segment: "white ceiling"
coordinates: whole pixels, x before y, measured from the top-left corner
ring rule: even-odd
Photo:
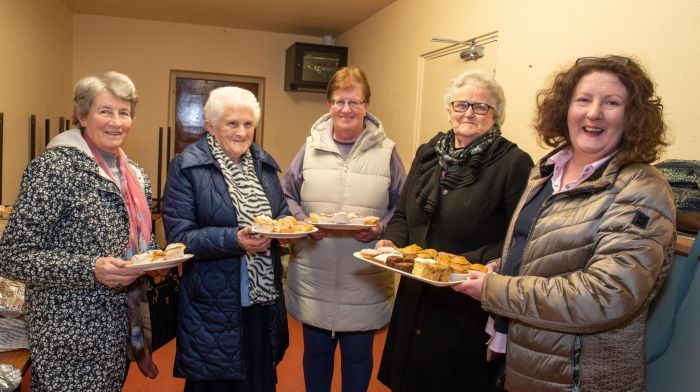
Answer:
[[[396,0],[348,0],[344,1],[326,0],[116,0],[61,0],[75,13],[195,24],[314,36],[336,36],[358,24]]]

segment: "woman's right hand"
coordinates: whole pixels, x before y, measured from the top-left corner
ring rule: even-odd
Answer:
[[[326,229],[319,228],[316,232],[310,233],[309,236],[313,239],[318,241],[326,237],[330,234],[330,231]]]
[[[375,248],[376,249],[380,247],[387,247],[385,246],[391,247],[398,248],[392,241],[383,239],[381,239],[376,243]]]
[[[96,260],[94,271],[96,280],[106,286],[112,288],[123,287],[127,286],[144,274],[142,270],[128,269],[123,267],[128,264],[126,261],[112,257],[101,257]]]

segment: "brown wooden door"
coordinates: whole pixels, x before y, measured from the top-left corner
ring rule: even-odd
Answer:
[[[204,113],[203,108],[211,90],[221,87],[228,86],[234,86],[246,89],[250,91],[257,97],[260,103],[260,98],[258,89],[259,85],[256,83],[239,82],[227,80],[218,80],[200,79],[177,77],[176,79],[175,98],[176,102],[175,109],[175,141],[174,150],[175,154],[182,152],[186,146],[200,138],[202,134],[206,131],[204,127]],[[258,140],[257,136],[254,140]]]

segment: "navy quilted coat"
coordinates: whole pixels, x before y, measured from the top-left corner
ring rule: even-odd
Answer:
[[[245,378],[245,369],[243,365],[241,335],[240,260],[244,252],[237,244],[237,216],[222,174],[208,147],[206,137],[202,137],[174,158],[171,164],[164,193],[163,221],[168,242],[181,242],[186,244],[187,252],[196,255],[185,264],[181,287],[178,320],[177,349],[174,370],[174,376],[194,380],[240,380]],[[289,214],[277,174],[280,170],[274,159],[254,143],[250,148],[254,159],[256,172],[271,206],[273,218]],[[280,294],[275,305],[275,315],[269,329],[275,363],[279,363],[288,345],[288,329],[281,281],[282,271],[278,242],[274,239],[271,246],[276,288]]]

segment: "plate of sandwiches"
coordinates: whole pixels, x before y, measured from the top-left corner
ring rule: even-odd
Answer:
[[[191,254],[185,254],[184,252],[186,248],[184,244],[180,243],[171,243],[163,250],[158,249],[135,255],[127,261],[125,268],[146,271],[168,268],[174,267],[191,258],[195,255]]]
[[[310,223],[296,220],[293,216],[288,216],[276,220],[266,216],[262,215],[254,218],[254,222],[252,228],[252,232],[264,237],[279,239],[288,239],[301,238],[311,233],[318,231],[319,230]]]
[[[374,216],[363,216],[356,214],[343,212],[327,213],[312,213],[308,216],[310,221],[316,227],[329,230],[342,230],[346,231],[363,230],[374,227],[381,218]]]
[[[434,249],[424,249],[414,244],[404,248],[382,247],[375,249],[365,249],[352,255],[364,261],[407,277],[436,286],[443,287],[460,283],[470,278],[470,271],[474,270],[486,272],[486,267],[481,264],[469,262],[465,257],[445,252],[440,252]]]

